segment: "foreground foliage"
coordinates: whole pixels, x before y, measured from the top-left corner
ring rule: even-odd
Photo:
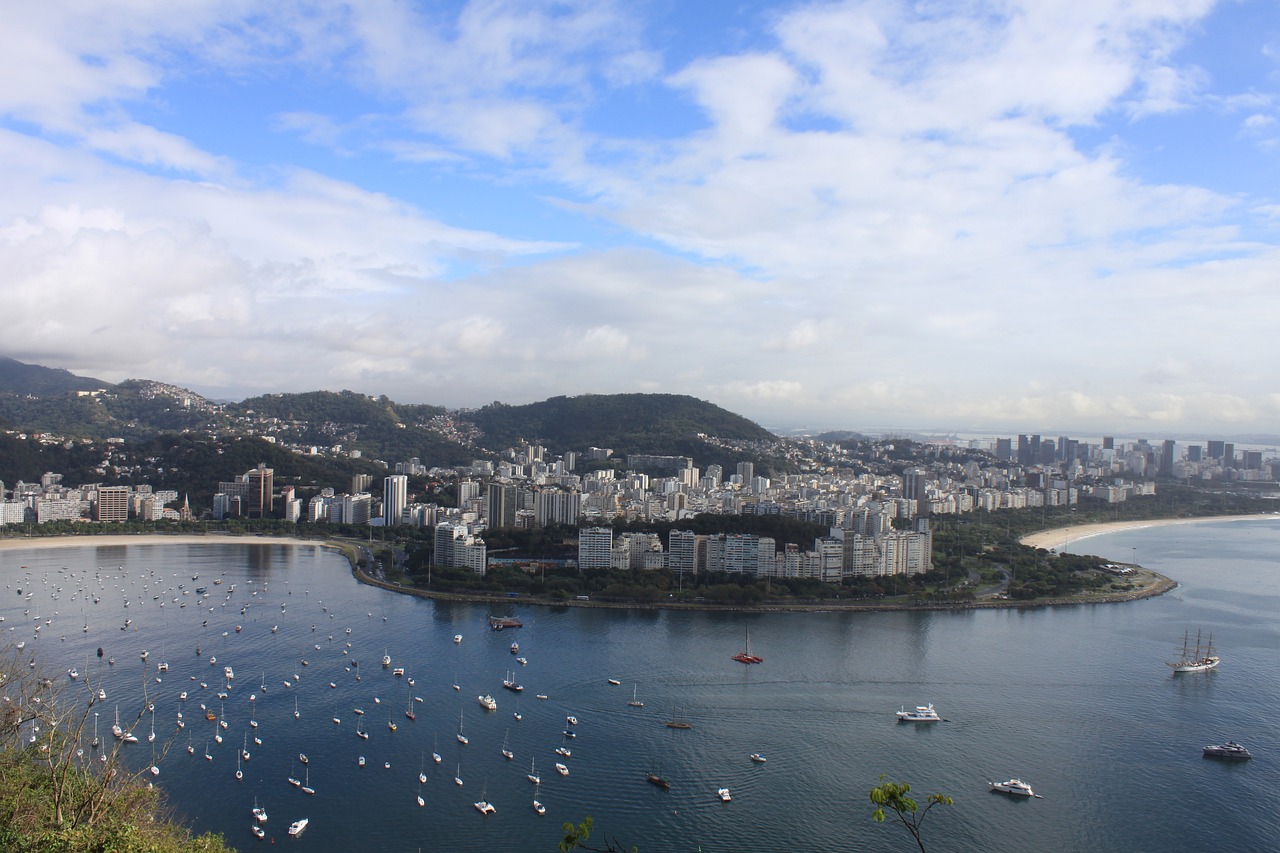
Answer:
[[[916,800],[908,796],[912,786],[908,783],[896,783],[881,775],[880,780],[881,784],[869,790],[869,799],[877,806],[871,815],[875,822],[884,822],[891,811],[902,826],[910,833],[922,853],[926,851],[923,841],[921,827],[930,810],[936,805],[953,805],[953,798],[938,792],[927,796],[923,810]]]
[[[0,850],[17,853],[229,853],[219,835],[192,836],[188,830],[163,815],[159,791],[123,763],[119,744],[107,736],[97,749],[92,744],[91,727],[87,726],[97,703],[88,682],[55,682],[20,658],[12,646],[0,656]],[[138,725],[139,713],[131,724],[126,719],[125,728]]]

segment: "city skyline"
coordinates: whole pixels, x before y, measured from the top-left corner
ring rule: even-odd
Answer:
[[[455,407],[530,402],[561,394],[668,391],[706,399],[769,427],[1040,430],[1165,436],[1273,432],[1280,395],[1266,366],[1277,353],[1267,327],[1280,257],[1280,22],[1262,0],[1117,8],[1105,1],[921,7],[895,3],[319,3],[262,10],[248,4],[137,4],[89,10],[58,2],[14,11],[1,60],[11,84],[0,97],[0,148],[7,190],[0,202],[0,352],[110,381],[141,377],[177,383],[214,398],[339,388]]]

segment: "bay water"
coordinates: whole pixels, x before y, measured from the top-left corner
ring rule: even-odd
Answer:
[[[276,842],[316,851],[553,851],[565,822],[593,816],[595,833],[647,851],[892,851],[915,846],[899,827],[871,822],[867,792],[882,776],[911,783],[913,794],[946,793],[956,801],[929,814],[924,834],[930,850],[1199,851],[1280,847],[1280,732],[1270,709],[1280,707],[1280,519],[1157,527],[1112,533],[1070,543],[1069,550],[1140,562],[1181,582],[1167,595],[1131,603],[1050,608],[868,613],[744,613],[643,611],[433,602],[358,584],[343,557],[318,547],[254,543],[160,544],[0,550],[0,631],[62,680],[70,667],[109,696],[96,707],[105,741],[117,706],[126,721],[152,702],[157,739],[147,743],[152,717],[144,713],[126,760],[138,770],[156,763],[168,807],[197,831],[219,831],[241,851]],[[1174,676],[1169,669],[1187,631],[1211,634],[1224,662],[1216,672]],[[1242,741],[1256,757],[1239,765],[1205,759],[1201,747],[1228,739]],[[988,792],[988,783],[1013,776],[1030,783],[1042,799],[1017,800]],[[899,725],[896,710],[932,702],[946,722]],[[269,813],[262,842],[249,833],[255,800]],[[516,616],[525,627],[491,632],[488,615]],[[288,824],[306,816],[310,825],[297,840],[286,837]],[[748,636],[759,665],[737,663]],[[498,810],[485,818],[472,805],[483,797]],[[671,780],[665,792],[645,781],[650,772]],[[291,776],[316,789],[311,797],[288,783]],[[485,711],[476,698],[492,694],[498,710]],[[525,687],[518,695],[501,687],[507,677]],[[384,652],[405,677],[380,666]],[[693,724],[687,731],[666,726],[672,718]],[[205,720],[202,704],[228,725]],[[531,762],[542,784],[528,782]],[[224,665],[236,674],[226,690]]]

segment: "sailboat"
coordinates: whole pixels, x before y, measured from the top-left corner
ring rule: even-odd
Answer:
[[[628,701],[627,705],[631,707],[644,707],[644,703],[638,700],[637,696],[638,690],[638,685],[633,685],[633,696],[632,700]]]
[[[531,782],[536,785],[540,784],[540,776],[536,773],[535,764],[536,759],[531,758],[531,767],[529,772],[527,775],[527,779]]]
[[[442,758],[438,751],[438,737],[433,734],[433,761],[438,764],[442,762]]]
[[[1198,628],[1196,642],[1193,650],[1189,642],[1189,632],[1184,633],[1184,643],[1179,661],[1168,663],[1175,673],[1206,671],[1217,667],[1220,662],[1220,657],[1215,654],[1212,635],[1210,634],[1207,644],[1202,644],[1202,634]]]
[[[416,715],[413,709],[413,698],[410,693],[408,700],[405,716],[412,721],[416,721]]]
[[[362,730],[362,718],[357,718],[357,724],[356,733],[359,738],[367,740],[370,735]]]
[[[426,781],[426,776],[424,768],[424,759],[420,755],[420,771],[418,775],[419,787],[416,799],[418,806],[421,807],[425,806],[425,800],[423,796],[423,786]]]
[[[463,733],[463,712],[460,710],[460,719],[459,730],[456,737],[459,743],[465,745],[469,743],[468,738]]]
[[[487,816],[496,812],[496,808],[492,804],[487,801],[487,786],[482,792],[482,799],[473,804],[476,809],[483,815]]]
[[[154,707],[152,707],[151,712],[151,718],[150,731],[148,735],[148,742],[154,742],[155,738],[154,721]]]
[[[515,709],[513,713],[513,717],[518,721],[523,719],[521,714],[519,711],[519,696],[517,693]]]
[[[504,735],[503,746],[502,744],[501,753],[505,759],[512,760],[514,756],[511,750],[509,750],[508,746],[509,728]]]
[[[457,763],[455,774],[455,778],[454,780],[456,785],[460,786],[464,785],[460,775],[460,762]]]
[[[295,695],[295,709],[293,715],[295,719],[300,719],[300,713],[298,705],[298,699]]]
[[[693,726],[684,717],[682,708],[680,715],[676,715],[674,703],[673,705],[672,718],[664,723],[668,728],[677,729],[691,729]]]
[[[309,795],[314,795],[316,791],[309,786],[309,766],[305,768],[305,781],[301,788],[303,792]]]
[[[763,658],[752,654],[750,650],[749,630],[744,629],[745,637],[745,646],[744,651],[732,656],[733,660],[746,664],[758,664],[763,662]]]
[[[241,766],[240,756],[238,754],[237,759],[237,769],[235,773],[235,777],[238,781],[243,779],[243,774]]]

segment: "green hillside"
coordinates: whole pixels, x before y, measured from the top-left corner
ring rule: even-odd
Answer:
[[[89,377],[81,377],[62,369],[57,369],[21,362],[9,357],[0,357],[0,393],[20,395],[33,395],[42,396],[73,393],[111,387],[111,383]]]

